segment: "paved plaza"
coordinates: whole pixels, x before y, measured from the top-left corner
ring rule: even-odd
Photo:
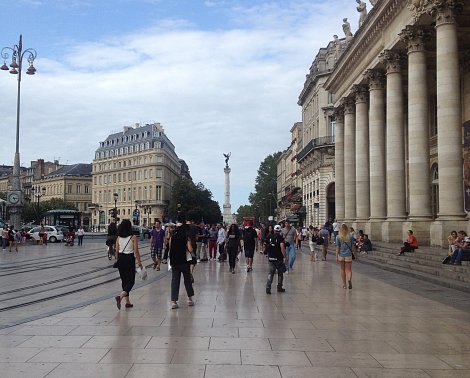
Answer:
[[[338,269],[331,254],[326,262],[310,262],[309,255],[299,252],[293,272],[285,278],[286,293],[276,293],[274,280],[272,296],[265,293],[267,266],[264,256],[257,254],[253,272],[248,273],[242,260],[235,275],[230,274],[227,263],[210,262],[198,265],[195,274],[195,307],[187,307],[183,284],[180,296],[180,309],[170,310],[170,273],[150,271],[149,283],[130,292],[134,308],[117,310],[113,297],[119,291],[119,280],[109,284],[116,292],[100,292],[97,302],[44,317],[38,316],[34,321],[0,329],[0,374],[2,378],[61,377],[179,377],[222,378],[241,377],[386,377],[441,378],[470,377],[470,295],[376,268],[359,262],[353,264],[353,290],[343,290]],[[73,303],[73,296],[65,300],[68,307]],[[2,276],[2,287],[7,284]]]

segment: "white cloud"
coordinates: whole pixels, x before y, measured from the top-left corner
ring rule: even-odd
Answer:
[[[98,145],[109,133],[136,122],[160,122],[175,145],[178,155],[188,163],[194,180],[203,182],[222,206],[223,200],[223,153],[231,151],[232,188],[232,212],[247,201],[247,196],[254,188],[254,182],[259,164],[267,155],[286,148],[290,142],[289,128],[302,117],[296,102],[315,53],[341,30],[342,9],[347,1],[288,4],[268,3],[262,7],[236,8],[232,12],[233,20],[239,20],[239,27],[231,30],[202,31],[184,20],[165,20],[145,30],[104,41],[97,40],[75,45],[60,63],[42,57],[36,61],[37,75],[31,78],[25,75],[22,85],[21,137],[20,146],[22,165],[29,165],[29,160],[60,158],[63,163],[90,162]],[[0,77],[0,94],[3,101],[0,140],[0,161],[10,165],[14,156],[15,84],[13,77]],[[212,1],[205,4],[215,6],[220,2]]]

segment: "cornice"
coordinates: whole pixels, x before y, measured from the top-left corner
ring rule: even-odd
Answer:
[[[395,20],[397,15],[406,7],[407,3],[403,0],[383,0],[373,7],[361,28],[356,33],[350,44],[340,58],[328,81],[324,84],[328,91],[335,93],[340,86],[350,77],[351,73],[361,62],[365,54],[369,51],[372,46],[378,42],[381,38],[384,30]]]

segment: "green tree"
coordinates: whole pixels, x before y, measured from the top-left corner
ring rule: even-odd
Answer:
[[[276,153],[269,155],[261,162],[255,182],[255,191],[249,195],[249,201],[252,208],[256,211],[258,216],[262,221],[268,221],[268,216],[273,215],[273,211],[276,206],[277,196],[277,162],[282,153],[277,151]]]
[[[195,184],[190,180],[186,178],[179,178],[174,184],[172,188],[172,201],[169,207],[169,214],[171,219],[176,220],[185,218],[187,219],[191,219],[197,222],[203,221],[206,223],[216,223],[222,221],[222,216],[219,204],[212,199],[213,196],[210,190],[206,188],[202,183]]]
[[[50,210],[57,209],[61,209],[78,210],[73,203],[71,203],[59,198],[51,198],[50,200],[38,202],[30,201],[31,202],[26,202],[23,208],[23,217],[24,223],[30,223],[32,222],[39,223],[42,217],[42,214]]]

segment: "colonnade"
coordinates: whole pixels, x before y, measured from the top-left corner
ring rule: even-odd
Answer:
[[[423,222],[429,224],[434,221],[431,206],[430,150],[429,117],[430,108],[429,99],[427,56],[424,43],[435,34],[424,26],[407,26],[399,35],[407,51],[390,49],[382,51],[379,57],[382,69],[374,67],[365,71],[362,82],[351,87],[348,97],[343,98],[336,109],[336,134],[335,157],[336,189],[336,214],[338,219],[359,224],[367,223],[379,225],[376,230],[381,229],[383,223]],[[462,118],[457,33],[453,7],[444,2],[434,9],[436,48],[437,134],[437,156],[439,171],[439,210],[437,216],[437,221],[462,220],[465,215],[463,211],[462,164]],[[407,95],[405,97],[403,78],[405,72],[408,77]],[[385,239],[402,239],[401,233]]]

